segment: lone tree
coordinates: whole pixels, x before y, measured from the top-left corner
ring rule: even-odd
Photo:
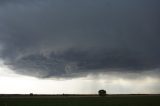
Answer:
[[[28,94],[31,96],[34,96],[34,94],[32,93]]]
[[[106,96],[106,90],[99,90],[98,92],[99,96]]]

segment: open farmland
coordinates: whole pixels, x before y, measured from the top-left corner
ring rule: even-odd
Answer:
[[[1,95],[0,98],[0,106],[160,106],[160,95],[109,95],[105,97],[100,97],[96,95],[58,95],[36,95],[32,96],[26,95]]]

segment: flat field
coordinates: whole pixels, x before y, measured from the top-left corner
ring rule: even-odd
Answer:
[[[1,96],[0,97],[0,106],[160,106],[160,95],[109,95],[105,97],[93,96],[74,96],[76,95],[72,96],[49,96],[37,95],[33,96],[25,95],[7,95],[3,96],[5,95]]]

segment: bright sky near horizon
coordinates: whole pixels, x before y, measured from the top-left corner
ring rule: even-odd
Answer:
[[[112,94],[141,94],[146,93],[153,94],[160,93],[159,91],[160,87],[159,84],[159,80],[160,79],[147,77],[139,79],[133,79],[127,80],[122,78],[118,78],[114,76],[103,75],[95,76],[91,76],[79,78],[67,79],[42,79],[28,76],[20,75],[15,73],[6,66],[5,65],[1,63],[0,66],[0,94],[27,94],[31,93],[40,94],[64,94],[62,93],[69,94],[96,94],[98,90],[103,89],[107,90],[107,93]],[[153,88],[157,88],[156,90]]]

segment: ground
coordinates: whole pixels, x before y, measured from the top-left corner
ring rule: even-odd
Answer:
[[[26,95],[1,95],[0,98],[0,106],[160,106],[160,95],[108,95],[105,97],[100,97],[96,95],[58,95],[59,96],[53,95],[36,95],[32,96]]]

